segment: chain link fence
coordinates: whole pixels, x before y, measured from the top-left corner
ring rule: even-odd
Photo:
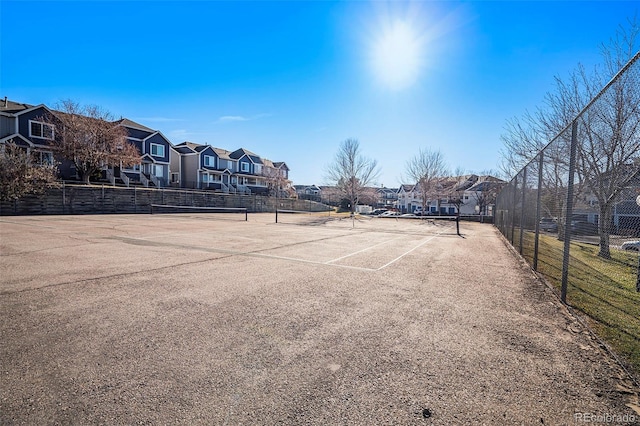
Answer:
[[[633,58],[550,143],[518,173],[500,193],[496,202],[495,225],[527,261],[557,289],[562,300],[587,316],[595,331],[632,365],[636,372],[640,371],[640,228],[640,51]]]

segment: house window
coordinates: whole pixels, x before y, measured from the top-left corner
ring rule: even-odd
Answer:
[[[249,163],[243,162],[241,164],[241,171],[244,172],[249,172]]]
[[[48,166],[53,165],[53,156],[52,152],[39,152],[37,155],[37,160],[39,165],[44,165]]]
[[[175,172],[171,173],[171,183],[179,183],[179,173]]]
[[[204,165],[208,167],[215,167],[215,157],[207,155],[205,155],[204,158]]]
[[[257,174],[261,174],[262,172],[262,166],[258,164],[257,163],[254,167],[256,175]]]
[[[30,120],[29,123],[30,132],[29,135],[31,137],[46,139],[50,140],[54,139],[54,127],[53,125],[37,121]]]
[[[163,145],[151,143],[150,147],[151,153],[152,156],[163,157],[164,157],[164,147]]]

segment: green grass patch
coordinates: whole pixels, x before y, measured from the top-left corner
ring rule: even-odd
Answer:
[[[611,249],[611,259],[604,259],[597,256],[599,248],[595,245],[571,241],[567,294],[567,303],[571,306],[587,315],[595,332],[613,348],[632,368],[637,377],[640,373],[640,294],[636,290],[636,285],[638,262],[638,254],[619,250]],[[543,275],[559,290],[561,286],[563,242],[550,235],[540,235],[539,243],[538,272]],[[534,234],[527,232],[523,235],[522,254],[529,262],[533,263],[534,243]]]

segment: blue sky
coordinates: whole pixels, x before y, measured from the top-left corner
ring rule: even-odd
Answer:
[[[640,2],[472,1],[385,2],[381,1],[256,1],[252,2],[88,1],[1,1],[0,8],[0,96],[19,102],[53,105],[63,99],[102,106],[117,118],[123,116],[160,131],[175,144],[187,140],[233,150],[242,147],[274,161],[286,161],[295,184],[326,184],[325,170],[344,138],[357,138],[365,155],[378,160],[382,171],[377,183],[394,188],[402,182],[404,165],[421,148],[441,151],[450,167],[475,172],[499,168],[500,137],[506,120],[542,104],[545,93],[553,88],[554,76],[566,77],[580,62],[590,67],[599,62],[599,47],[640,10]]]

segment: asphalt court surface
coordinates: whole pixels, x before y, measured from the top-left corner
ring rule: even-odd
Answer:
[[[240,220],[240,215],[225,216],[221,218],[214,216],[219,214],[188,213],[184,214],[162,214],[129,216],[126,223],[113,216],[84,216],[81,220],[61,217],[43,222],[37,218],[26,225],[23,221],[21,226],[54,230],[52,238],[70,226],[69,244],[85,241],[95,242],[112,240],[131,245],[169,249],[178,249],[224,255],[252,256],[377,271],[390,266],[420,247],[435,243],[436,238],[458,238],[454,221],[383,218],[362,218],[353,220],[349,218],[323,217],[322,226],[315,222],[310,226],[296,218],[291,222],[274,223],[274,214],[251,214],[248,226]],[[259,231],[245,233],[244,229],[258,224],[263,225]],[[56,238],[56,244],[62,244],[62,240]]]
[[[575,424],[576,413],[636,416],[637,398],[614,362],[517,258],[491,225],[462,222],[457,236],[455,222],[387,218],[318,218],[302,223],[275,223],[274,214],[249,214],[249,221],[191,213],[184,214],[0,217],[0,424],[404,424]]]

